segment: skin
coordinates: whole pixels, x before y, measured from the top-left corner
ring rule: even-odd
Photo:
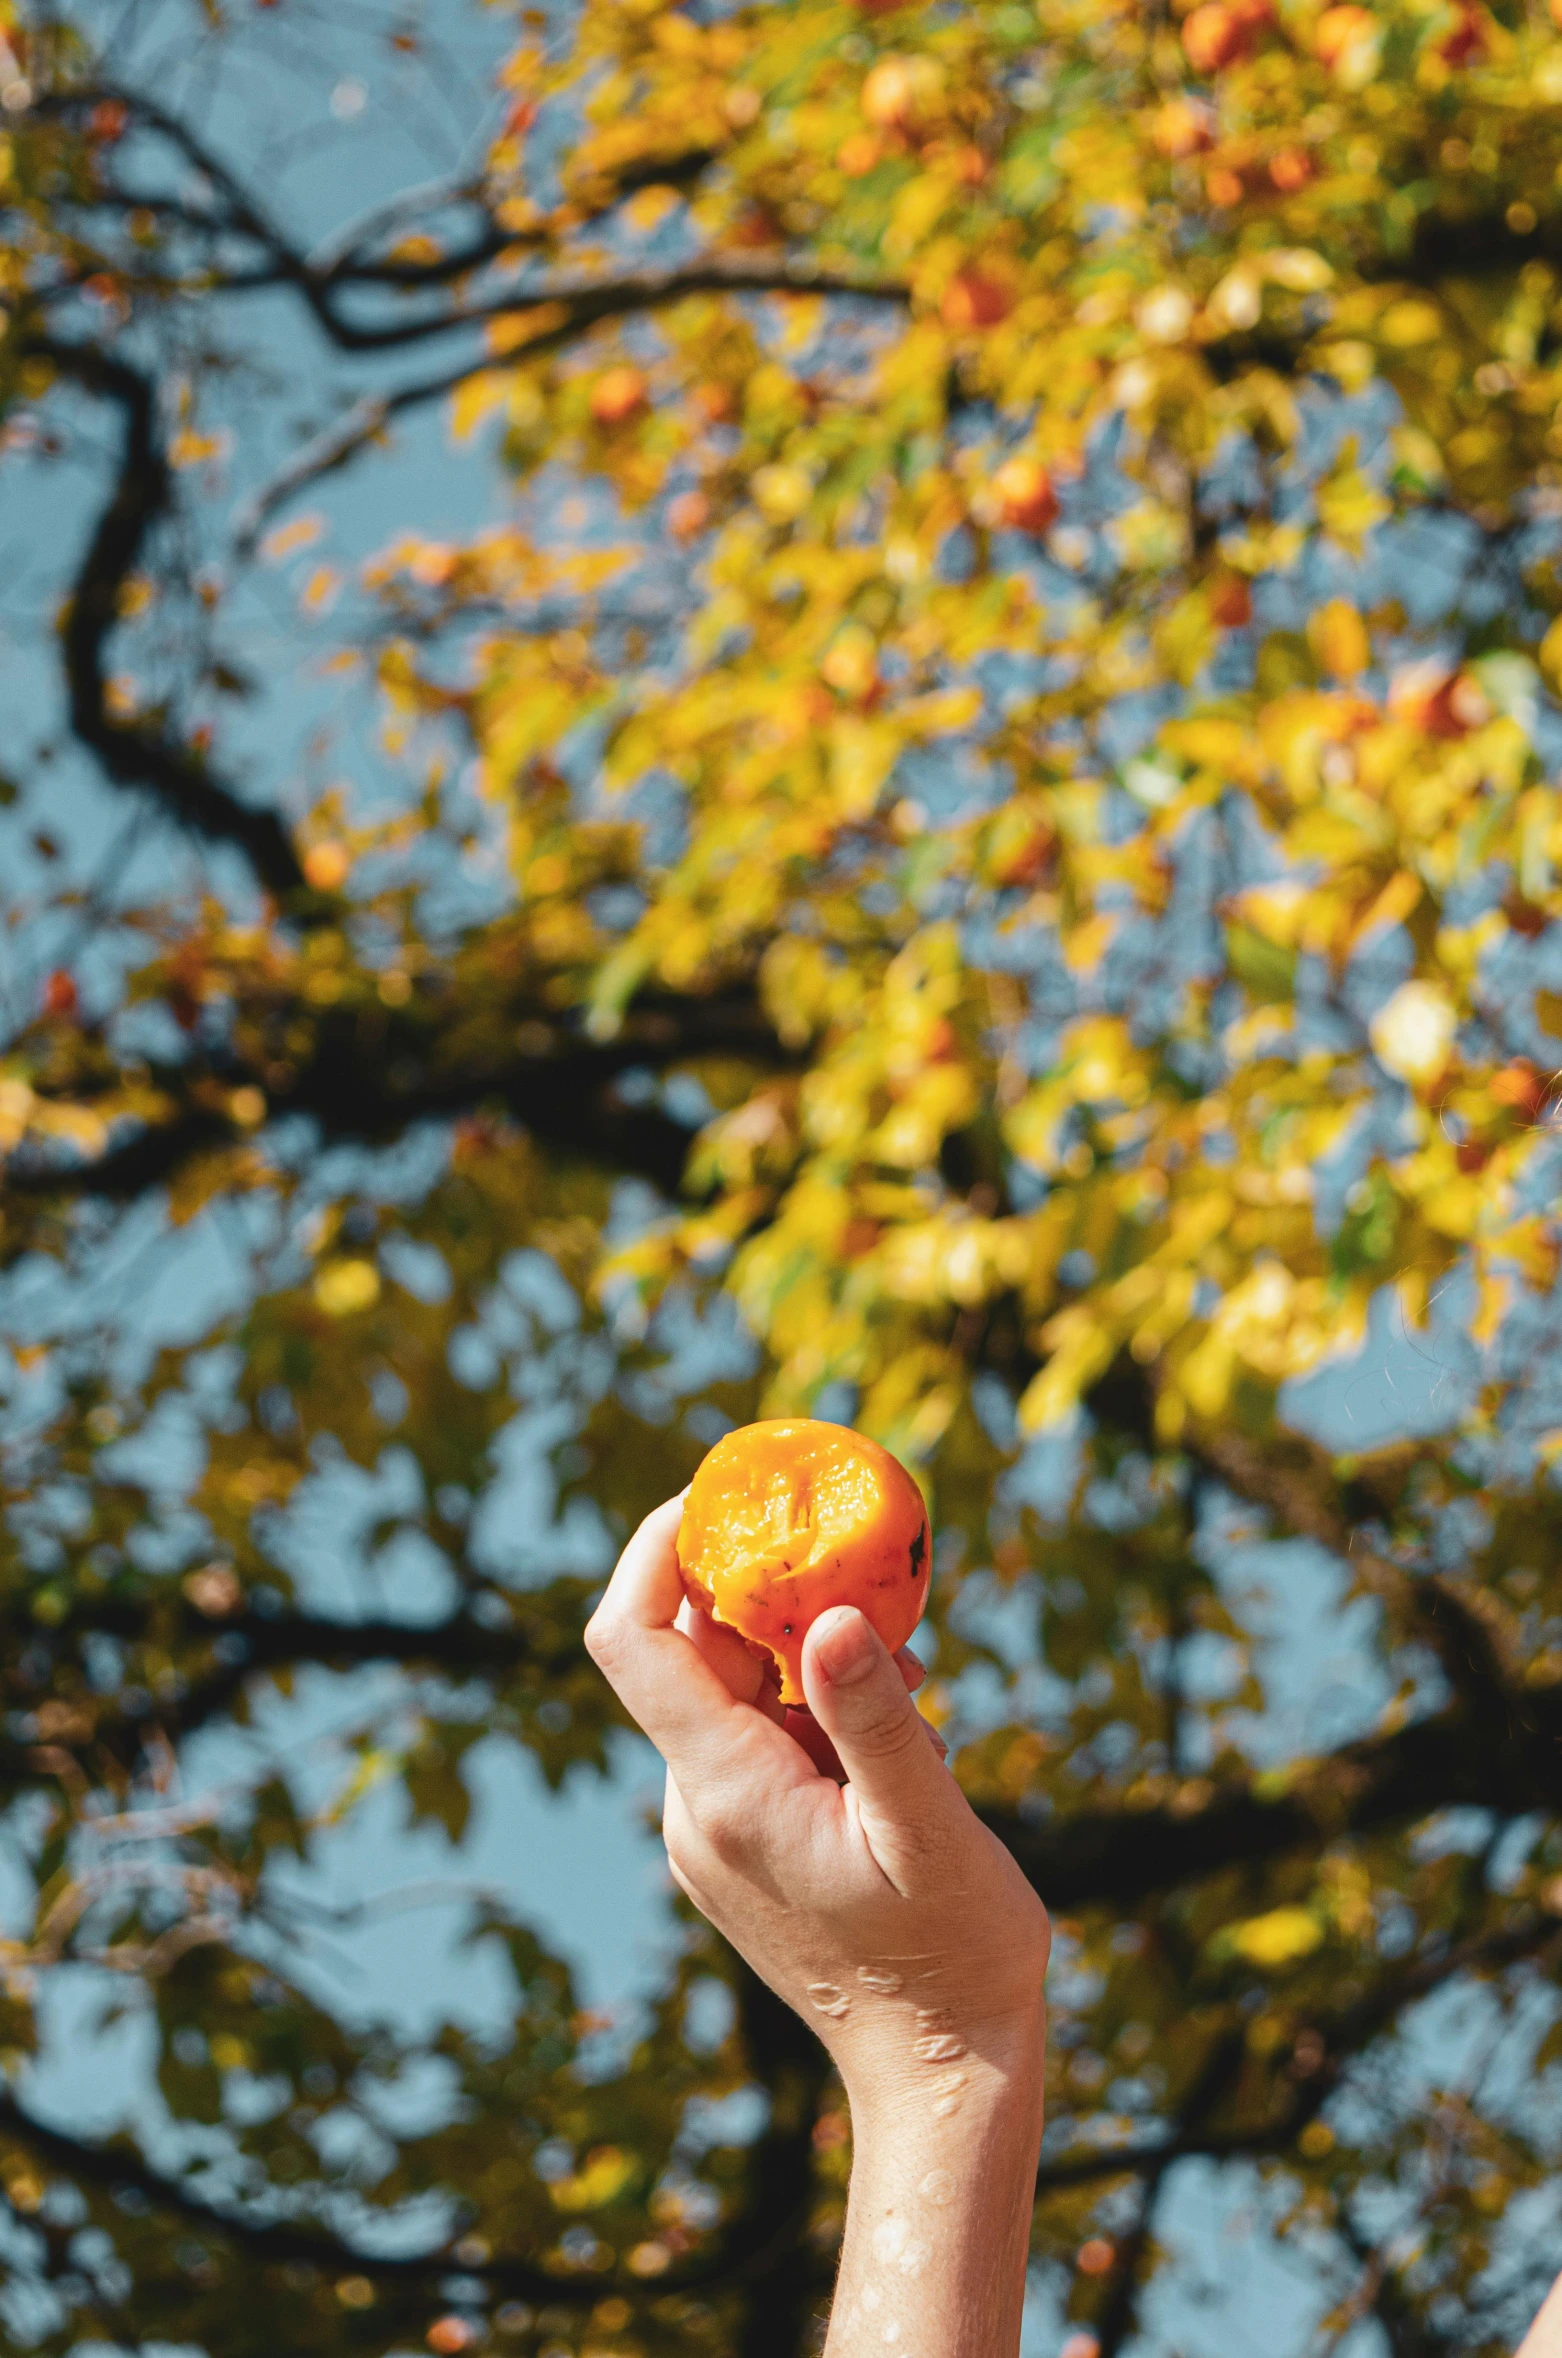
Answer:
[[[1517,2358],[1562,2358],[1562,2278],[1559,2278],[1535,2319],[1517,2354]]]
[[[1034,2181],[1042,2129],[1043,1987],[1050,1937],[1046,1912],[1007,1852],[976,1820],[943,1765],[943,1745],[910,1702],[923,1671],[906,1649],[893,1656],[855,1608],[831,1610],[808,1633],[802,1672],[811,1716],[783,1708],[748,1648],[686,1602],[674,1552],[681,1497],[653,1512],[629,1543],[585,1638],[593,1657],[669,1765],[663,1828],[673,1875],[688,1897],[821,2037],[840,2073],[853,2114],[854,2162],[840,2270],[824,2358],[1017,2358]],[[1557,2281],[1515,2358],[1562,2358],[1562,2278]]]
[[[1041,2132],[1048,1924],[1045,1910],[1004,1847],[974,1818],[910,1698],[921,1669],[907,1653],[892,1656],[858,1610],[834,1608],[810,1629],[801,1664],[810,1720],[788,1713],[764,1691],[761,1670],[741,1641],[686,1605],[674,1550],[681,1499],[653,1512],[628,1545],[586,1636],[591,1654],[669,1766],[663,1828],[673,1876],[699,1909],[821,2037],[839,2071],[853,2115],[854,2169],[826,2358],[1016,2358],[1033,2189]]]

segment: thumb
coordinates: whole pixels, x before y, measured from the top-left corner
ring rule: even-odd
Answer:
[[[916,1710],[898,1664],[863,1614],[854,1607],[837,1607],[820,1616],[809,1631],[803,1651],[803,1682],[810,1711],[832,1742],[861,1807],[878,1823],[911,1825],[947,1811],[954,1786],[928,1739],[928,1727]]]

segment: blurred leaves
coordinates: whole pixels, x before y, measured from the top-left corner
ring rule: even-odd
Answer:
[[[179,194],[195,134],[4,0],[0,399],[6,452],[49,456],[68,404],[95,403],[125,437],[60,627],[67,706],[110,784],[246,858],[267,889],[114,907],[111,996],[52,948],[0,1054],[0,1249],[14,1280],[52,1270],[85,1302],[104,1244],[155,1204],[188,1253],[223,1235],[243,1301],[149,1359],[122,1314],[18,1331],[0,1366],[0,1772],[37,1907],[2,1948],[0,2167],[39,2347],[160,2338],[229,2349],[554,2348],[802,2358],[827,2295],[848,2155],[841,2103],[811,2042],[685,1914],[667,1987],[639,2025],[605,2030],[509,1904],[471,1894],[464,1934],[509,1977],[501,2028],[369,2029],[320,1995],[309,1879],[371,1809],[460,1861],[491,1760],[524,1754],[552,1789],[611,1767],[620,1722],[579,1641],[615,1546],[729,1424],[767,1411],[849,1415],[916,1467],[940,1525],[927,1696],[971,1797],[1061,1903],[1037,2268],[1112,2358],[1162,2269],[1155,2205],[1183,2157],[1207,2156],[1307,2258],[1334,2333],[1374,2317],[1397,2346],[1511,2347],[1539,2290],[1524,2201],[1553,2174],[1562,1666],[1557,1490],[1558,605],[1562,603],[1562,40],[1544,13],[1429,6],[875,9],[819,0],[722,16],[584,0],[556,42],[521,17],[495,137],[458,221],[439,191],[305,253],[222,158],[204,215]],[[164,532],[244,461],[224,417],[221,308],[281,288],[360,365],[458,330],[468,355],[422,385],[390,374],[242,509],[233,536],[313,619],[325,660],[372,676],[406,796],[387,817],[321,792],[290,832],[231,788],[223,718],[147,688],[171,613],[203,615],[191,678],[233,700],[254,683],[217,579]],[[449,396],[451,433],[493,454],[510,496],[470,538],[400,531],[350,580],[311,501],[412,403]],[[49,1976],[88,1963],[151,2029],[167,2137],[83,2147],[26,2115],[27,2065]],[[1444,1368],[1432,1430],[1338,1456],[1298,1425],[1386,1323]],[[190,1778],[197,1736],[237,1727],[260,1749],[221,1806]],[[1347,1705],[1291,1709],[1336,1614],[1359,1672]],[[329,1693],[328,1756],[263,1761],[266,1737]],[[155,361],[191,323],[165,416]]]

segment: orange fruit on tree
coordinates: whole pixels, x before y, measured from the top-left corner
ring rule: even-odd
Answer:
[[[1182,28],[1182,44],[1190,65],[1201,75],[1210,75],[1250,55],[1261,32],[1274,20],[1270,0],[1206,0],[1185,18]]]
[[[912,127],[935,111],[943,92],[943,76],[934,59],[916,54],[907,56],[889,55],[880,59],[868,73],[862,87],[860,102],[865,121],[883,129]]]
[[[680,493],[669,502],[666,513],[667,527],[676,541],[685,542],[696,538],[709,523],[711,514],[710,501],[703,490],[693,488]]]
[[[1056,519],[1059,504],[1049,473],[1037,459],[1017,455],[1005,461],[995,472],[991,485],[1004,523],[1012,528],[1036,534],[1045,533]]]
[[[1189,62],[1197,73],[1207,75],[1215,73],[1244,54],[1247,44],[1243,27],[1234,12],[1217,0],[1207,0],[1207,4],[1195,8],[1182,25],[1182,43]]]
[[[1215,576],[1210,585],[1210,610],[1213,620],[1223,628],[1243,628],[1252,620],[1252,604],[1250,584],[1240,573],[1224,572]]]
[[[600,426],[611,427],[626,423],[646,407],[648,398],[647,381],[640,370],[630,365],[617,365],[606,370],[593,387],[590,398],[591,414]]]
[[[922,1616],[930,1580],[930,1531],[925,1505],[916,1481],[886,1449],[852,1429],[813,1419],[778,1419],[738,1428],[718,1442],[701,1462],[689,1487],[677,1538],[677,1554],[686,1592],[715,1622],[734,1630],[773,1671],[783,1704],[804,1706],[800,1661],[807,1631],[824,1612],[841,1605],[859,1608],[892,1652],[907,1643]]]
[[[1006,282],[968,266],[954,274],[944,291],[940,305],[940,312],[946,326],[958,332],[994,326],[1006,318],[1015,305],[1013,291]]]
[[[1158,152],[1170,160],[1179,160],[1213,146],[1215,133],[1213,120],[1209,108],[1185,96],[1179,96],[1166,101],[1157,112],[1151,127],[1151,138]]]
[[[49,974],[42,990],[42,1010],[47,1017],[66,1018],[74,1016],[78,1011],[79,997],[75,980],[67,970],[57,969]]]
[[[1377,40],[1380,29],[1377,18],[1371,10],[1346,0],[1346,4],[1326,8],[1316,21],[1313,38],[1315,51],[1323,65],[1332,71],[1347,69],[1353,56],[1365,57]]]
[[[1483,10],[1467,5],[1459,10],[1453,28],[1443,36],[1438,45],[1439,52],[1445,63],[1456,69],[1478,62],[1485,58],[1491,46],[1488,22]]]

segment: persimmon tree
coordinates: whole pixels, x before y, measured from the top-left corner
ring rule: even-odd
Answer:
[[[478,163],[303,239],[279,189],[117,62],[116,13],[0,5],[0,389],[10,466],[89,414],[109,454],[56,635],[62,708],[79,751],[205,885],[94,900],[96,976],[55,965],[0,1060],[6,1264],[80,1290],[131,1220],[244,1239],[245,1307],[139,1361],[107,1313],[8,1358],[3,1413],[6,1823],[36,1897],[7,1945],[0,2132],[13,2338],[39,2346],[803,2353],[818,2346],[847,2166],[847,2123],[816,2046],[696,1924],[638,2045],[603,2064],[562,1967],[506,1908],[473,1914],[514,1984],[508,2035],[364,2033],[294,1968],[284,1874],[379,1781],[460,1838],[479,1737],[527,1749],[551,1780],[605,1766],[614,1712],[579,1643],[612,1544],[730,1422],[764,1410],[850,1417],[924,1480],[940,1534],[928,1648],[960,1778],[1058,1914],[1051,2105],[1034,2228],[1038,2295],[1101,2358],[1150,2333],[1179,2179],[1200,2169],[1309,2272],[1316,2348],[1361,2327],[1400,2354],[1509,2349],[1562,2256],[1550,2195],[1562,1924],[1562,1601],[1553,1068],[1562,1031],[1562,35],[1539,5],[1205,0],[1189,13],[1061,0],[713,7],[612,0],[517,14]],[[230,747],[242,581],[306,566],[321,485],[376,466],[391,519],[350,623],[318,594],[320,658],[373,680],[404,791],[394,812],[240,782]],[[354,377],[339,412],[234,500],[225,572],[193,555],[238,318],[265,299]],[[162,2127],[142,2140],[77,2137],[29,2105],[29,2064],[53,1980],[91,1964],[151,2026]],[[1336,1567],[1370,1698],[1334,1749],[1265,1748],[1293,1673],[1231,1569],[1234,1532]],[[190,1746],[256,1716],[306,1668],[341,1678],[359,1766],[322,1814],[275,1768],[214,1803],[184,1794]],[[1376,1306],[1461,1365],[1437,1428],[1341,1457],[1297,1392],[1363,1350]],[[396,1452],[410,1475],[361,1547],[422,1566],[422,1609],[326,1610],[301,1574],[298,1531],[323,1483]],[[447,401],[450,431],[492,457],[491,523],[472,537],[395,526],[399,422]],[[498,1537],[483,1521],[519,1417],[548,1405],[552,1519]],[[761,2092],[763,2126],[715,2145],[691,2126],[738,2089]],[[448,2095],[411,2131],[393,2093],[426,2066]],[[190,35],[221,48],[252,12],[208,0]],[[490,891],[478,913],[443,888],[478,853]]]

